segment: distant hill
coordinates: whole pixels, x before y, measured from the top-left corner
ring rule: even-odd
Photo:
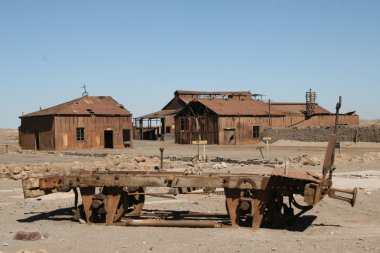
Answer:
[[[359,125],[365,126],[372,125],[380,125],[380,119],[375,119],[373,120],[360,120]]]

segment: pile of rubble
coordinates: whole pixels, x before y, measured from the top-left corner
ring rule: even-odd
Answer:
[[[337,157],[337,160],[345,162],[360,162],[375,161],[380,160],[380,153],[374,152],[367,152],[369,153],[365,153],[363,156],[353,155],[343,154],[339,154],[335,157]]]
[[[296,156],[287,158],[285,161],[285,163],[292,164],[299,164],[311,166],[317,166],[321,164],[321,159],[320,159],[316,157],[310,157],[307,155],[302,155],[300,156]]]
[[[57,174],[66,175],[79,171],[85,170],[86,171],[115,171],[138,170],[156,170],[160,168],[160,158],[156,157],[150,158],[145,156],[125,157],[121,157],[118,155],[113,155],[108,157],[104,161],[86,162],[81,162],[75,161],[71,163],[53,163],[23,164],[0,164],[0,178],[8,178],[16,180],[26,179],[32,177],[44,176]],[[169,168],[169,160],[163,160],[164,169]],[[175,167],[171,163],[170,168]]]

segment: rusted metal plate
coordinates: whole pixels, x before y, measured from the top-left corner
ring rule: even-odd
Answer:
[[[329,170],[331,165],[333,164],[334,155],[335,151],[335,147],[337,135],[335,134],[331,134],[329,138],[329,140],[327,148],[325,155],[323,166],[323,176],[325,176]]]
[[[315,205],[316,204],[320,201],[321,197],[321,185],[313,183],[312,183],[305,185],[304,196],[304,202],[311,205]]]
[[[64,177],[60,176],[56,177],[54,177],[42,178],[40,179],[39,184],[40,189],[45,189],[60,188],[64,186]]]
[[[73,187],[84,187],[91,186],[100,187],[105,186],[109,187],[114,186],[142,187],[142,186],[161,187],[166,187],[168,183],[165,177],[143,176],[138,176],[120,175],[117,180],[116,180],[114,175],[94,175],[92,176],[77,176],[67,177],[67,182]]]
[[[307,171],[291,168],[274,168],[271,175],[275,176],[279,176],[287,178],[302,180],[305,180],[319,183],[320,182],[321,182],[320,176],[318,174],[310,172],[305,172]]]
[[[121,174],[98,174],[78,176],[65,176],[65,185],[73,187],[80,187],[93,186],[97,187],[104,186],[117,186],[140,187],[171,187],[175,188],[188,187],[213,187],[217,188],[221,187],[245,189],[261,189],[263,180],[269,177],[268,176],[260,175],[233,175],[223,174],[219,175],[215,174],[197,175],[187,175],[174,173],[174,174],[158,172],[158,173],[135,174],[131,175]]]
[[[109,96],[84,96],[74,100],[61,104],[45,109],[28,114],[21,116],[21,118],[50,115],[106,115],[118,115],[131,116],[131,113],[120,104],[111,97]]]

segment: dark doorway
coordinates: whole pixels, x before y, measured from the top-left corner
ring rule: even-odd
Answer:
[[[123,129],[123,142],[125,147],[127,147],[131,146],[131,130],[129,129]]]
[[[113,147],[113,131],[111,130],[105,130],[104,133],[104,148],[108,148],[112,149]]]
[[[36,150],[40,150],[40,138],[39,133],[37,130],[35,133],[35,148]]]

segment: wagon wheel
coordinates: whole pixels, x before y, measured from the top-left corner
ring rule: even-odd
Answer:
[[[141,187],[137,189],[132,191],[123,190],[121,194],[120,201],[119,201],[117,210],[115,216],[114,221],[120,221],[120,219],[126,215],[129,216],[134,216],[139,215],[139,214],[142,209],[144,205],[145,197],[144,192],[144,188]],[[135,195],[128,195],[132,193],[139,193]]]

